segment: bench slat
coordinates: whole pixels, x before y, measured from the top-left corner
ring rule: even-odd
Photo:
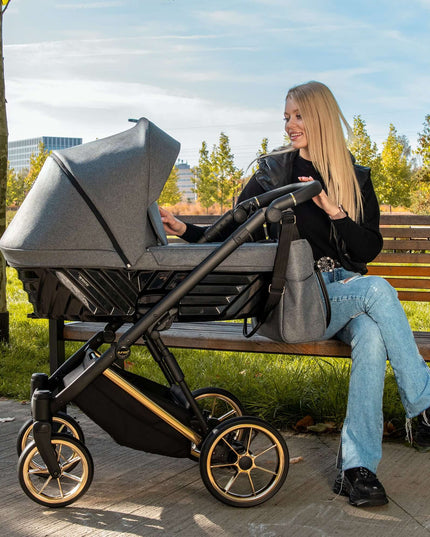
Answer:
[[[416,265],[412,266],[399,265],[395,266],[380,265],[368,264],[368,272],[369,274],[385,276],[400,276],[419,277],[423,277],[430,278],[430,267]]]
[[[407,250],[405,251],[414,250],[419,250],[430,251],[430,241],[425,239],[420,240],[416,239],[414,240],[400,239],[385,239],[383,242],[383,248],[386,250]]]
[[[245,338],[242,333],[242,324],[218,321],[210,322],[174,323],[170,329],[161,333],[162,338],[166,345],[172,347],[241,352],[251,352],[296,355],[308,355],[336,357],[350,357],[350,346],[336,340],[329,340],[305,343],[289,344],[270,340],[262,336],[256,335],[249,339]],[[65,323],[63,336],[65,340],[86,341],[97,331],[103,329],[104,323],[80,322]],[[430,334],[423,332],[413,332],[421,354],[425,360],[430,360]],[[118,331],[117,336],[121,335],[130,325],[125,325]],[[140,339],[135,344],[144,346],[144,341]]]
[[[386,278],[390,283],[394,287],[397,289],[401,289],[405,288],[412,289],[430,289],[430,280],[422,278],[418,279],[409,278],[411,279],[401,278],[393,278],[387,276]],[[430,293],[429,296],[430,299]]]
[[[374,262],[387,263],[396,263],[419,264],[430,264],[430,253],[389,253],[383,252],[375,258]]]
[[[426,227],[404,227],[400,228],[396,227],[381,227],[380,229],[381,233],[384,238],[392,238],[396,240],[403,240],[404,238],[415,239],[423,239],[428,240],[430,228]]]
[[[381,213],[380,221],[380,225],[417,225],[430,226],[430,215],[401,214],[398,213],[394,214]]]

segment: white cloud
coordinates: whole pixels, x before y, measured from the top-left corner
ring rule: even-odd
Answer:
[[[85,142],[127,129],[127,118],[147,117],[182,143],[182,158],[196,164],[198,157],[198,150],[203,140],[207,140],[209,147],[217,143],[220,131],[226,132],[231,138],[233,150],[237,146],[238,164],[243,167],[254,157],[263,136],[250,133],[250,127],[258,132],[269,133],[276,146],[282,139],[280,115],[278,111],[268,108],[255,109],[229,106],[208,100],[181,96],[158,87],[134,83],[83,80],[65,81],[38,79],[15,79],[8,82],[8,115],[13,118],[13,129],[10,133],[11,140],[43,135],[83,137]]]
[[[123,1],[110,0],[112,1],[106,1],[95,2],[77,3],[71,3],[61,4],[57,3],[55,6],[56,9],[103,9],[113,7],[120,7],[124,5]]]

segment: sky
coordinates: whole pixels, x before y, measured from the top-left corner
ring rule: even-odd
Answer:
[[[391,124],[416,147],[418,135],[430,110],[430,0],[303,0],[299,2],[288,0],[12,0],[3,18],[3,35],[9,141],[42,136],[82,137],[84,143],[132,128],[129,118],[146,117],[181,143],[179,158],[193,166],[197,164],[202,140],[212,149],[222,131],[228,135],[237,166],[244,169],[255,158],[263,138],[268,138],[270,150],[283,144],[283,114],[285,95],[290,87],[311,80],[323,82],[332,90],[349,124],[359,114],[366,123],[368,133],[381,150]]]

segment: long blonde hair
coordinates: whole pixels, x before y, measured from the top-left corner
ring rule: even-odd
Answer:
[[[309,155],[314,166],[321,175],[327,188],[327,196],[338,205],[342,204],[353,220],[359,221],[363,211],[361,193],[359,185],[355,174],[352,160],[346,144],[342,123],[345,127],[348,135],[352,132],[334,96],[328,87],[320,82],[312,81],[293,87],[288,92],[286,99],[294,99],[302,118],[307,139]],[[291,146],[287,146],[284,151],[291,151],[295,149]]]

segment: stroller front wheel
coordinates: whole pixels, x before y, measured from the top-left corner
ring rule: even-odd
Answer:
[[[35,442],[30,443],[23,451],[18,462],[18,472],[19,482],[24,492],[34,501],[46,507],[63,507],[75,501],[85,493],[92,482],[94,467],[91,455],[85,445],[78,440],[67,435],[52,435],[51,444],[55,450],[61,473],[58,478],[52,478],[39,452]]]
[[[54,434],[66,434],[78,439],[83,443],[85,443],[85,438],[82,429],[77,421],[65,412],[57,412],[59,413],[52,417],[52,428]],[[30,419],[25,422],[21,428],[18,434],[16,446],[18,455],[19,457],[27,445],[33,442],[33,419]]]
[[[237,507],[249,507],[263,503],[277,493],[286,479],[289,466],[289,458],[288,449],[282,435],[274,428],[262,420],[252,417],[237,417],[224,422],[211,431],[203,443],[200,454],[200,472],[205,486],[214,497],[226,504]]]

